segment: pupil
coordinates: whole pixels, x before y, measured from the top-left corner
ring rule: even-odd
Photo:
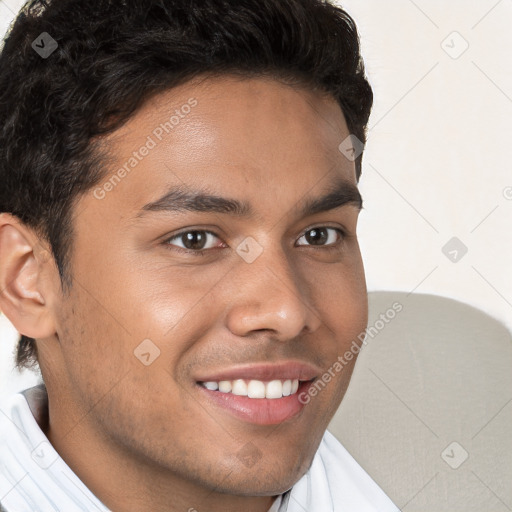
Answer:
[[[206,237],[204,233],[198,231],[195,231],[184,234],[182,238],[184,245],[187,249],[196,250],[201,250],[204,246],[206,241]]]
[[[306,235],[306,238],[309,244],[318,245],[328,240],[327,230],[324,228],[321,229],[313,229],[309,231]]]

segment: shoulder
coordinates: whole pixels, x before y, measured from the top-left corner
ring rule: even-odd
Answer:
[[[69,512],[80,512],[91,510],[91,502],[97,511],[109,511],[106,507],[97,499],[59,455],[49,441],[41,427],[47,419],[47,399],[45,390],[38,386],[6,397],[0,399],[0,500],[3,508],[0,512],[46,512],[58,510]]]
[[[19,492],[26,482],[30,482],[29,469],[32,462],[30,458],[33,450],[37,444],[44,436],[35,420],[25,397],[22,393],[17,393],[3,397],[0,401],[0,497],[3,506],[0,511],[13,510],[28,511],[33,504],[28,502],[21,502],[18,496]]]

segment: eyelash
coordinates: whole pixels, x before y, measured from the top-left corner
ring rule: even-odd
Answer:
[[[215,233],[209,230],[193,229],[188,229],[172,236],[163,241],[163,245],[167,248],[178,252],[200,256],[204,256],[209,251],[216,249],[223,249],[223,247],[195,250],[178,247],[170,243],[172,241],[178,239],[184,235],[190,233],[203,233],[212,235],[220,240],[220,237]],[[336,250],[340,242],[347,236],[343,229],[336,227],[319,225],[307,228],[299,238],[300,239],[304,237],[309,232],[316,229],[330,229],[336,231],[340,236],[341,240],[333,244],[316,246],[310,244],[309,247],[317,248],[325,250]]]

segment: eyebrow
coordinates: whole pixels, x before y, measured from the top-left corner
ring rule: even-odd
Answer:
[[[150,212],[175,212],[179,213],[184,211],[210,213],[229,214],[244,218],[251,218],[255,217],[255,212],[249,202],[218,196],[206,190],[192,188],[184,185],[172,186],[161,198],[147,204],[137,213],[136,217],[141,217]],[[348,181],[337,180],[324,195],[316,198],[309,198],[299,203],[299,214],[305,217],[349,205],[362,209],[363,200],[356,185]]]

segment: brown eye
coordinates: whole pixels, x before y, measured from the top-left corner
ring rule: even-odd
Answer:
[[[192,250],[199,250],[204,249],[207,239],[205,233],[198,231],[193,231],[180,235],[181,239],[185,248]]]
[[[299,241],[303,239],[310,245],[315,246],[325,246],[334,245],[339,239],[343,237],[343,233],[340,229],[327,227],[317,227],[308,230],[304,235],[300,237]],[[303,243],[298,245],[304,245]]]
[[[212,232],[201,230],[191,230],[180,233],[166,240],[166,245],[173,246],[186,250],[198,252],[216,247],[215,240],[219,238]]]

